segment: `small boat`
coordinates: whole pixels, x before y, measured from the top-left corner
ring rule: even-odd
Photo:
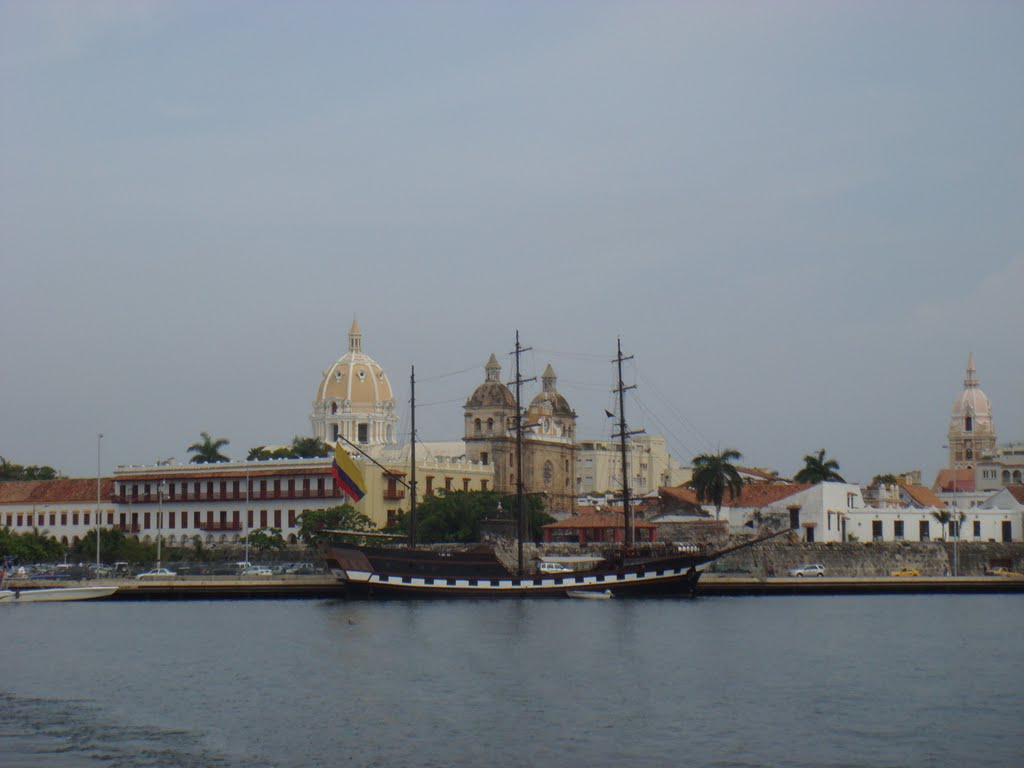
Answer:
[[[0,589],[0,603],[52,602],[63,601],[73,601],[100,598],[109,596],[117,592],[118,586],[95,586],[87,587],[46,588],[36,589]]]
[[[606,589],[602,591],[574,590],[568,590],[565,594],[569,597],[587,599],[609,599],[613,596],[611,591]]]

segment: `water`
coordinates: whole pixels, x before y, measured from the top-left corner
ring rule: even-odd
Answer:
[[[662,600],[347,603],[333,601],[148,602],[33,604],[0,607],[3,662],[0,668],[0,766],[71,768],[103,766],[309,768],[313,766],[794,766],[1007,766],[1024,764],[1021,718],[1024,675],[1024,597],[1004,596],[717,598]]]

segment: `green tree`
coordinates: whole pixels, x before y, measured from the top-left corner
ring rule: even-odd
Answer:
[[[63,545],[54,537],[49,535],[47,531],[40,531],[37,527],[29,532],[17,533],[4,526],[0,531],[0,558],[7,556],[13,557],[16,562],[23,564],[45,562],[52,562],[62,558],[65,551]]]
[[[440,491],[424,499],[417,507],[417,540],[426,543],[474,543],[480,541],[480,526],[482,521],[493,516],[500,503],[503,510],[514,515],[516,507],[516,496],[502,495],[492,491]],[[527,539],[540,540],[543,525],[555,521],[544,510],[543,497],[531,493],[525,497],[527,524]],[[407,532],[408,516],[404,514],[399,521],[400,532]]]
[[[223,438],[213,439],[207,432],[201,432],[201,441],[194,443],[187,448],[187,452],[194,453],[190,460],[191,463],[217,463],[229,461],[228,457],[219,452],[221,448],[229,444],[229,440]]]
[[[899,479],[894,474],[889,473],[877,475],[872,479],[872,485],[890,487],[899,484]]]
[[[722,504],[728,493],[730,499],[738,497],[742,493],[743,481],[733,462],[741,460],[742,454],[734,449],[727,449],[717,454],[701,454],[693,458],[693,473],[689,484],[696,492],[698,500],[702,503],[713,503],[716,509],[716,520],[719,519]]]
[[[10,462],[0,455],[0,481],[28,481],[57,479],[59,475],[55,469],[49,466],[24,466]]]
[[[308,437],[294,436],[291,446],[291,453],[296,458],[315,458],[329,456],[332,452],[332,448],[319,438],[315,437]]]
[[[816,455],[804,455],[805,466],[794,476],[795,482],[815,484],[826,482],[834,482],[845,483],[844,478],[838,474],[839,466],[838,462],[832,459],[825,460],[825,449],[820,449]]]
[[[941,524],[943,533],[942,538],[947,539],[947,526],[957,518],[951,511],[943,509],[932,513],[932,517]]]
[[[269,550],[279,551],[284,549],[286,544],[282,535],[281,529],[277,528],[268,527],[266,528],[259,528],[251,531],[247,536],[242,538],[243,544],[247,541],[250,548],[261,554]]]
[[[324,530],[340,530],[373,532],[377,528],[369,517],[359,512],[352,506],[348,504],[328,508],[303,512],[299,517],[299,527],[298,536],[308,547],[313,547],[330,536]]]
[[[100,528],[100,549],[103,562],[108,563],[123,561],[137,565],[156,561],[156,542],[144,542],[116,528]],[[71,550],[76,558],[85,561],[94,560],[96,551],[96,528],[88,531]]]

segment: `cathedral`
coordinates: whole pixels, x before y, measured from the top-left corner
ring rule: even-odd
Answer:
[[[542,388],[525,409],[522,454],[522,475],[526,494],[542,494],[547,513],[560,517],[572,514],[576,506],[575,474],[576,470],[576,415],[563,395],[558,392],[556,374],[549,363],[542,376]],[[465,423],[464,436],[467,459],[493,466],[495,490],[501,493],[515,494],[517,477],[515,428],[516,402],[513,392],[501,380],[501,367],[493,353],[485,366],[485,379],[475,390],[465,404]]]

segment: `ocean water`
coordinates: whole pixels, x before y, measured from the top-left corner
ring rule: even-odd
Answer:
[[[279,601],[195,602],[105,602],[0,606],[3,659],[0,668],[0,767],[181,766],[308,768],[315,766],[836,766],[1024,766],[1024,596],[954,596],[812,597],[411,602]]]

